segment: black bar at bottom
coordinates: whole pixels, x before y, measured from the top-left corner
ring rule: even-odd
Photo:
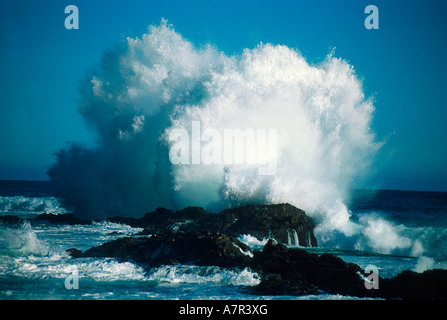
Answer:
[[[312,316],[326,316],[358,319],[375,315],[381,317],[389,315],[393,312],[402,316],[406,314],[413,314],[428,306],[431,313],[443,310],[446,302],[414,301],[361,301],[357,300],[329,301],[267,300],[152,300],[125,301],[121,300],[95,301],[0,301],[0,307],[5,315],[9,310],[17,316],[17,312],[23,313],[33,316],[43,315],[50,316],[60,319],[61,316],[79,317],[93,319],[106,319],[112,316],[114,320],[124,315],[127,319],[164,319],[168,320],[177,319],[286,319],[282,317],[297,319]]]

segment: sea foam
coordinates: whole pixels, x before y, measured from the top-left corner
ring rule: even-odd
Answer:
[[[211,211],[249,203],[278,203],[287,202],[305,210],[320,226],[321,239],[335,230],[347,236],[359,233],[358,226],[350,222],[350,213],[344,204],[351,187],[368,176],[371,161],[381,145],[370,128],[374,109],[372,99],[365,97],[361,82],[350,64],[331,53],[319,64],[311,64],[296,50],[283,45],[261,44],[240,54],[230,56],[209,45],[198,48],[185,39],[163,20],[159,26],[153,26],[140,38],[129,38],[123,43],[105,53],[100,65],[82,81],[80,88],[79,112],[96,135],[96,147],[87,148],[75,143],[57,153],[57,160],[48,172],[52,182],[65,205],[76,207],[76,215],[91,218],[104,218],[108,216],[140,216],[159,207],[179,209],[189,206],[201,206]],[[271,175],[258,175],[259,164],[205,164],[175,165],[169,161],[169,151],[173,143],[169,138],[170,131],[182,129],[190,134],[193,121],[199,121],[202,128],[216,130],[221,133],[228,129],[277,130],[276,156],[278,169]]]

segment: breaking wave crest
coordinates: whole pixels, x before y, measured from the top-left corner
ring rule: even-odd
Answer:
[[[25,222],[18,228],[7,228],[1,227],[0,230],[1,239],[0,242],[0,252],[12,255],[23,255],[25,256],[30,255],[47,256],[50,252],[50,248],[49,244],[44,241],[40,240],[37,236],[36,232],[32,228],[29,222]]]
[[[78,216],[101,217],[112,215],[141,215],[159,206],[170,208],[182,208],[188,205],[197,205],[216,210],[237,204],[256,201],[268,203],[289,202],[317,216],[319,212],[323,215],[335,205],[346,198],[348,189],[356,179],[367,174],[370,160],[379,147],[370,129],[373,107],[371,100],[365,99],[361,84],[352,66],[331,54],[318,65],[310,65],[298,51],[282,45],[262,44],[253,49],[245,49],[241,55],[228,56],[210,45],[197,49],[164,21],[159,26],[151,26],[148,33],[139,38],[129,38],[119,47],[106,53],[100,66],[82,83],[79,111],[97,136],[97,146],[90,149],[74,144],[58,153],[56,162],[48,172],[53,183],[65,202],[76,207]],[[181,128],[190,133],[191,121],[199,121],[203,128],[212,128],[222,132],[226,129],[276,129],[278,134],[277,149],[278,168],[274,175],[258,175],[257,165],[220,164],[210,165],[173,165],[169,159],[169,131]]]
[[[38,197],[16,196],[5,196],[0,198],[0,214],[4,214],[6,215],[11,214],[16,215],[31,216],[36,214],[47,213],[59,214],[68,213],[69,211],[61,206],[60,200],[53,197]]]
[[[372,159],[380,147],[370,127],[374,110],[372,100],[364,95],[361,82],[350,64],[330,53],[320,64],[309,64],[299,51],[283,45],[261,44],[252,49],[245,49],[241,54],[229,56],[210,45],[197,48],[178,33],[163,19],[159,26],[153,26],[140,38],[129,38],[119,46],[105,53],[100,66],[81,83],[79,112],[96,135],[96,146],[90,149],[74,143],[69,148],[58,151],[56,163],[49,169],[49,175],[56,190],[66,206],[75,207],[77,215],[90,218],[104,218],[108,216],[140,216],[159,207],[178,209],[188,206],[201,206],[211,211],[248,203],[278,203],[287,202],[305,210],[318,225],[317,233],[322,240],[337,232],[349,237],[360,232],[359,225],[350,221],[350,214],[345,205],[351,187],[368,176]],[[221,133],[228,129],[252,130],[273,129],[278,133],[275,154],[277,168],[273,175],[258,175],[259,164],[172,164],[168,153],[174,142],[169,140],[169,135],[176,129],[191,134],[193,121],[198,122],[203,130],[210,129]]]
[[[259,284],[260,278],[256,273],[246,268],[241,271],[236,271],[213,266],[184,266],[179,265],[175,266],[164,266],[152,269],[147,276],[151,280],[155,280],[170,283],[202,283],[224,285],[229,285],[252,286]]]

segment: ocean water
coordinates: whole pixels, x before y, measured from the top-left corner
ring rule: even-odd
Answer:
[[[249,269],[237,271],[211,266],[162,266],[146,272],[139,266],[129,262],[119,262],[111,258],[70,258],[65,251],[70,248],[87,249],[113,239],[134,234],[142,230],[119,224],[99,221],[89,225],[74,225],[31,224],[9,225],[0,223],[0,299],[199,299],[355,299],[355,297],[324,294],[316,296],[257,296],[248,293],[246,289],[259,283],[259,276]],[[351,223],[363,230],[349,235],[339,234],[316,233],[319,247],[305,249],[311,252],[319,253],[328,252],[339,256],[346,261],[353,262],[363,267],[372,264],[377,266],[382,277],[391,277],[406,269],[421,272],[428,269],[447,267],[447,193],[379,190],[354,190],[348,206]],[[32,217],[45,212],[60,214],[69,212],[53,194],[47,182],[0,181],[0,215],[14,215],[22,217]],[[261,248],[268,239],[256,239],[248,234],[239,238],[253,248]],[[77,276],[77,287],[69,288],[76,283],[72,279]]]

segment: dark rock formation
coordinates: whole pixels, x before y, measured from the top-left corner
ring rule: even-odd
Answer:
[[[278,242],[306,247],[316,246],[317,242],[313,232],[313,224],[303,211],[289,204],[277,204],[273,205],[248,205],[225,210],[209,219],[205,219],[202,223],[207,230],[214,230],[227,233],[228,235],[239,236],[245,234],[249,234],[259,239],[270,238],[275,238]]]
[[[420,273],[405,271],[394,278],[388,279],[379,278],[379,289],[372,289],[368,290],[365,286],[365,275],[358,265],[345,262],[340,258],[330,254],[317,255],[298,248],[289,248],[272,240],[265,245],[262,251],[256,250],[252,252],[250,248],[233,237],[221,233],[205,232],[191,232],[187,233],[172,231],[148,237],[130,237],[120,238],[89,249],[83,254],[77,249],[68,249],[71,257],[113,257],[121,261],[132,261],[148,269],[168,264],[183,264],[216,266],[241,269],[247,267],[260,274],[261,280],[259,285],[247,289],[250,293],[260,295],[302,295],[326,293],[362,297],[394,299],[447,299],[447,270],[431,270]]]
[[[259,294],[292,295],[315,294],[322,292],[361,297],[369,297],[391,299],[420,300],[447,300],[447,270],[430,270],[420,273],[407,270],[392,278],[379,278],[379,288],[367,290],[362,275],[367,276],[358,265],[345,262],[340,258],[330,254],[317,255],[309,253],[302,249],[288,248],[271,240],[265,246],[261,252],[255,249],[251,267],[262,275],[261,283],[253,289],[253,293]]]
[[[80,250],[75,248],[71,248],[66,250],[69,255],[73,258],[79,258],[83,256],[83,252]]]
[[[205,265],[227,267],[236,267],[249,265],[251,251],[250,248],[235,238],[226,235],[221,233],[199,232],[188,233],[178,232],[166,232],[168,233],[158,234],[151,237],[127,237],[104,243],[104,244],[87,250],[83,255],[85,257],[113,257],[123,261],[132,261],[141,265],[147,268],[155,267],[167,264],[182,264]]]
[[[107,219],[107,221],[117,223],[126,224],[131,226],[146,229],[141,233],[147,235],[157,233],[163,233],[169,231],[179,231],[182,226],[191,223],[196,224],[197,221],[203,219],[212,213],[207,213],[202,207],[188,207],[182,210],[176,212],[160,207],[153,212],[145,214],[142,218],[135,218],[111,217]],[[205,229],[198,227],[195,231],[204,231]]]
[[[22,223],[25,221],[24,219],[17,216],[11,215],[3,215],[5,216],[0,216],[0,222],[6,225],[17,225]]]
[[[364,282],[359,275],[362,271],[360,267],[352,263],[346,263],[341,258],[328,254],[324,254],[320,256],[313,254],[301,249],[288,248],[271,240],[264,247],[262,251],[255,250],[252,264],[252,268],[263,275],[261,283],[255,290],[265,294],[265,288],[272,286],[271,282],[283,284],[280,290],[287,292],[296,292],[296,294],[315,294],[320,292],[319,290],[329,293],[360,296],[371,296],[371,292],[365,288]],[[280,291],[273,290],[274,294],[280,294]],[[277,275],[272,279],[271,274]]]
[[[81,256],[86,257],[114,257],[121,261],[132,261],[148,268],[155,267],[166,264],[187,264],[245,268],[249,267],[261,275],[263,281],[251,291],[256,294],[281,295],[291,295],[318,294],[322,291],[347,295],[366,296],[371,296],[370,292],[364,288],[364,281],[359,277],[360,267],[329,254],[318,255],[309,253],[301,249],[291,249],[272,240],[265,245],[262,251],[255,250],[253,253],[250,248],[233,237],[221,233],[201,232],[194,232],[186,233],[173,231],[148,237],[127,237],[108,242],[88,250]],[[76,250],[71,249],[72,256],[80,256]]]
[[[70,249],[70,254],[74,257],[112,257],[122,261],[132,261],[143,266],[147,269],[167,264],[187,264],[242,268],[249,267],[260,274],[262,279],[261,283],[250,291],[255,294],[270,295],[291,295],[318,294],[322,291],[330,293],[337,293],[346,295],[371,296],[371,292],[365,289],[364,282],[359,275],[360,267],[329,254],[318,255],[309,253],[301,249],[291,249],[270,239],[261,252],[256,249],[253,253],[250,248],[233,237],[221,233],[201,232],[192,232],[188,233],[172,231],[148,237],[130,237],[120,238],[89,249],[81,256],[77,250]]]
[[[258,295],[288,295],[292,296],[309,295],[317,295],[321,292],[310,282],[298,274],[287,274],[289,275],[273,274],[267,273],[262,276],[262,280],[259,285],[256,286],[247,290],[250,293]]]
[[[447,270],[434,269],[425,271],[423,273],[419,273],[407,270],[401,273],[395,277],[390,279],[382,279],[379,286],[379,290],[376,290],[379,296],[385,298],[400,298],[408,300],[447,300]]]
[[[131,226],[145,228],[143,234],[163,233],[169,230],[189,232],[203,231],[216,232],[222,232],[228,235],[236,237],[246,234],[249,234],[259,239],[269,238],[273,238],[282,243],[302,246],[307,247],[316,246],[317,242],[313,232],[313,224],[310,218],[301,210],[289,204],[276,204],[274,205],[247,205],[235,208],[227,209],[217,214],[208,213],[202,207],[189,207],[179,211],[175,212],[165,209],[159,208],[154,212],[148,213],[140,219],[115,217],[109,218],[107,221],[127,224]]]
[[[259,285],[249,289],[253,294],[270,295],[297,295],[318,294],[322,292],[362,297],[379,297],[389,299],[447,299],[447,270],[428,270],[422,273],[406,271],[390,279],[379,278],[379,289],[365,289],[363,270],[357,265],[345,262],[340,258],[330,254],[317,255],[298,248],[287,248],[283,243],[310,247],[318,245],[312,230],[313,224],[303,211],[289,204],[249,205],[225,210],[217,214],[208,213],[201,207],[190,207],[175,212],[161,208],[140,218],[109,218],[108,221],[144,228],[144,232],[152,237],[130,237],[120,238],[89,249],[85,252],[72,248],[66,251],[72,258],[91,257],[113,257],[121,261],[132,261],[146,268],[151,268],[166,264],[187,264],[217,266],[229,268],[251,268],[262,277]],[[0,222],[7,225],[19,225],[27,221],[31,223],[75,224],[92,224],[92,221],[79,219],[71,214],[57,214],[45,213],[33,218],[24,218],[7,215],[0,217]],[[252,250],[235,237],[249,234],[259,239],[272,238],[264,247],[262,251]]]
[[[203,231],[224,233],[230,236],[237,237],[248,234],[261,240],[267,238],[273,238],[281,243],[307,247],[318,246],[313,231],[314,226],[310,218],[301,210],[289,204],[274,204],[270,205],[247,205],[235,208],[227,209],[217,214],[209,213],[200,207],[189,207],[175,212],[164,208],[160,208],[139,218],[125,217],[110,217],[106,221],[125,224],[135,227],[144,228],[140,235],[152,235],[172,231],[195,232]],[[7,224],[17,224],[27,221],[31,223],[44,223],[78,225],[92,224],[92,220],[82,220],[71,214],[61,214],[43,213],[34,218],[22,218],[14,216],[0,216],[0,222]]]
[[[32,219],[35,222],[46,222],[54,224],[58,224],[79,225],[85,225],[90,224],[93,222],[89,220],[82,220],[76,217],[72,214],[61,214],[43,213]]]

